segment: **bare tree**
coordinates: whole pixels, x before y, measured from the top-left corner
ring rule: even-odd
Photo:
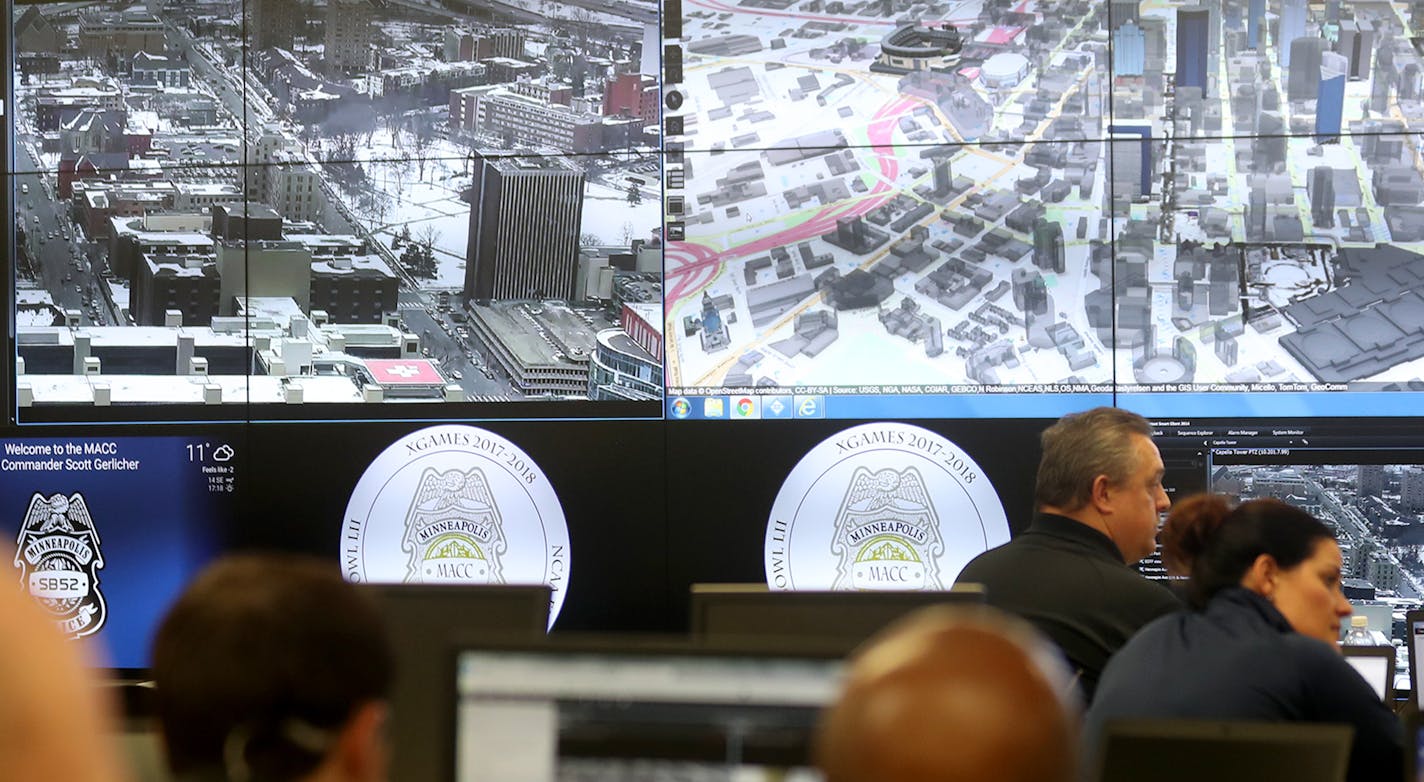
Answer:
[[[422,110],[413,116],[411,122],[411,149],[416,161],[418,179],[423,179],[426,160],[426,153],[432,144],[436,136],[435,122],[429,112]]]
[[[433,252],[434,248],[438,243],[442,235],[433,223],[426,222],[420,229],[415,232],[414,236],[415,242],[424,246]]]

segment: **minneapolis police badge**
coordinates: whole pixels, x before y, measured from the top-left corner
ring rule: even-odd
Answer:
[[[865,467],[857,467],[835,520],[835,534],[830,551],[839,558],[834,589],[886,590],[935,590],[944,588],[938,577],[938,559],[945,549],[940,536],[939,521],[919,470],[912,466],[899,471],[889,467],[873,472]]]
[[[764,543],[764,559],[768,586],[781,590],[937,590],[949,588],[964,565],[977,554],[1009,540],[1007,518],[994,488],[974,460],[954,443],[929,430],[902,423],[871,423],[848,428],[813,447],[788,474],[773,505]]]
[[[67,496],[57,493],[47,497],[35,492],[31,499],[19,534],[14,564],[20,571],[21,584],[55,620],[66,635],[77,638],[94,634],[104,626],[107,616],[106,602],[99,589],[98,570],[104,567],[98,535],[83,496],[78,493]]]
[[[561,608],[570,572],[568,533],[562,507],[546,476],[528,455],[509,440],[485,430],[465,425],[440,425],[419,430],[402,437],[378,455],[361,476],[348,503],[340,540],[343,573],[351,581],[389,583],[546,584],[551,587],[550,626]]]
[[[409,555],[406,582],[502,583],[501,557],[507,548],[499,512],[482,469],[475,467],[467,470],[452,469],[444,472],[428,467],[423,472],[406,519],[406,531],[401,548]]]

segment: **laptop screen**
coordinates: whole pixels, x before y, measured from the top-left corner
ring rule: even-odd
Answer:
[[[559,780],[683,779],[690,778],[816,780],[809,768],[809,743],[820,709],[834,698],[843,663],[839,660],[704,653],[631,651],[592,652],[541,649],[526,651],[465,650],[457,654],[456,782],[552,782]]]
[[[1393,667],[1393,647],[1378,647],[1380,653],[1364,654],[1349,647],[1344,647],[1345,658],[1361,675],[1381,700],[1389,700],[1392,691]],[[1368,649],[1370,653],[1375,649]]]
[[[1424,646],[1419,642],[1424,641],[1424,617],[1415,612],[1410,612],[1409,616],[1410,650],[1410,658],[1409,662],[1412,669],[1411,683],[1414,687],[1415,703],[1416,707],[1424,706],[1424,698],[1421,693],[1424,689],[1424,664]]]

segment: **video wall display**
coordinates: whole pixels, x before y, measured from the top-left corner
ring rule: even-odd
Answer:
[[[755,417],[1048,417],[1101,402],[1153,415],[1275,415],[1412,414],[1424,385],[1424,168],[1419,141],[1424,80],[1414,5],[1261,0],[1180,7],[1144,0],[935,3],[823,0],[372,3],[368,0],[221,0],[193,3],[12,4],[8,188],[14,290],[13,407],[19,420],[663,417],[714,420],[717,405]]]
[[[1422,32],[1413,2],[1310,4],[1300,0],[1174,6],[1154,0],[503,0],[375,3],[370,0],[9,3],[1,245],[11,299],[0,402],[6,437],[209,442],[207,431],[239,422],[258,490],[238,499],[214,495],[185,513],[191,519],[235,519],[231,548],[283,548],[339,558],[362,472],[386,450],[427,428],[474,425],[532,460],[563,515],[576,567],[541,548],[546,574],[565,573],[559,628],[677,630],[687,585],[697,581],[765,581],[777,559],[777,491],[820,444],[807,479],[848,542],[864,508],[894,507],[926,540],[863,548],[946,563],[923,571],[858,570],[860,536],[847,548],[836,530],[789,545],[814,571],[843,583],[881,577],[950,584],[965,552],[940,550],[930,532],[962,518],[931,486],[933,472],[974,468],[961,488],[979,512],[979,549],[1023,528],[1030,518],[1038,432],[1061,414],[1095,405],[1122,405],[1158,422],[1171,492],[1283,485],[1275,473],[1294,469],[1317,485],[1308,507],[1338,518],[1377,598],[1417,599],[1416,511],[1404,500],[1412,454],[1369,460],[1371,450],[1410,439],[1424,401],[1424,66],[1411,40]],[[514,519],[521,505],[490,493],[496,465],[441,461],[430,476],[411,466],[397,496],[370,490],[388,528],[378,538],[403,543],[400,522],[437,527],[476,507],[488,519]],[[392,572],[495,579],[506,555],[492,526],[419,553],[387,546]],[[841,462],[837,443],[858,425],[934,435],[922,465]],[[82,490],[59,480],[4,495],[17,504],[37,495],[50,508]],[[1377,495],[1344,486],[1351,469],[1385,477]],[[1296,464],[1327,438],[1353,451]],[[12,508],[10,544],[20,541],[27,506]],[[786,495],[791,520],[812,495]]]

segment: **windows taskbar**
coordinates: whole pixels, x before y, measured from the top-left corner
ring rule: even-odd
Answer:
[[[1017,388],[978,392],[858,393],[797,393],[770,388],[741,393],[720,393],[713,389],[697,389],[698,393],[669,394],[665,400],[665,415],[671,420],[915,419],[952,418],[1056,418],[1064,414],[1104,405],[1118,406],[1150,418],[1173,417],[1209,418],[1358,417],[1404,417],[1424,415],[1424,391],[1315,391],[1299,392],[1226,390],[1169,392],[1079,391],[1025,391]]]

